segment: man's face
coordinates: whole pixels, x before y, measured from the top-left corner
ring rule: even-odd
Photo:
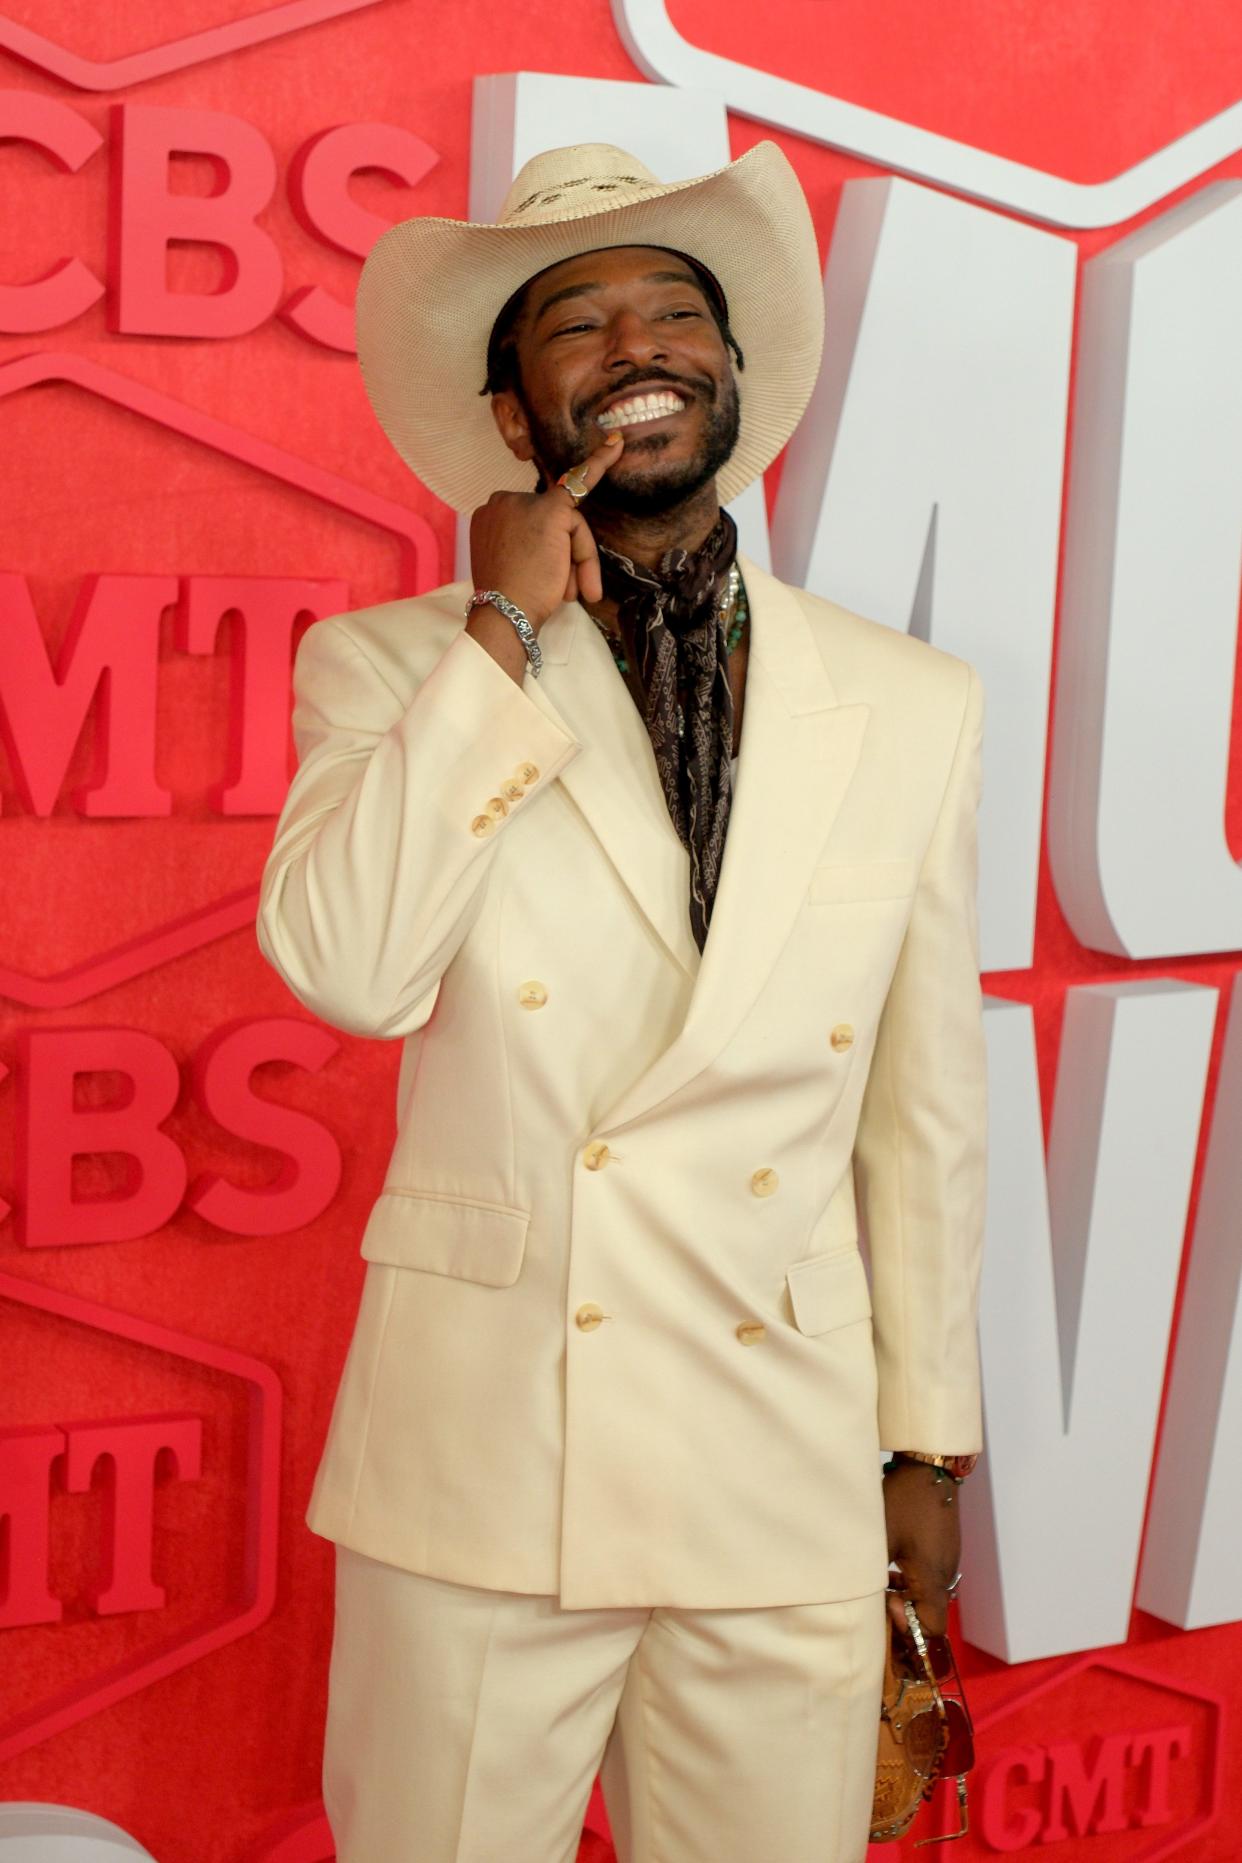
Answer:
[[[613,425],[626,440],[621,459],[591,491],[592,506],[635,515],[664,512],[696,493],[716,475],[736,446],[739,422],[738,394],[728,351],[700,284],[682,259],[662,248],[630,246],[595,251],[550,267],[531,282],[515,331],[521,388],[496,395],[492,405],[503,436],[518,457],[534,459],[552,480],[595,450]],[[642,404],[656,393],[676,399],[652,410]]]

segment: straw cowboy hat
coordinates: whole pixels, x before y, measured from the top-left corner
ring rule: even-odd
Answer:
[[[521,168],[493,225],[422,216],[393,225],[376,241],[363,266],[356,295],[357,351],[366,391],[381,426],[405,462],[435,494],[462,513],[474,510],[495,490],[533,490],[530,463],[514,458],[500,436],[484,395],[488,335],[503,304],[531,277],[556,263],[602,247],[641,245],[672,247],[703,263],[719,280],[727,299],[729,323],[743,354],[738,445],[716,481],[726,503],[768,467],[792,433],[808,402],[820,366],[824,306],[817,245],[808,204],[791,164],[774,143],[763,140],[735,161],[700,178],[664,185],[635,157],[609,144],[584,144],[543,152]]]

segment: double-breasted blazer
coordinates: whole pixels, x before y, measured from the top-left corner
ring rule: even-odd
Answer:
[[[981,1445],[975,1316],[985,1190],[985,1073],[977,944],[976,833],[983,703],[978,673],[963,660],[782,583],[742,557],[752,631],[739,760],[721,878],[702,959],[689,930],[687,856],[672,827],[645,727],[599,631],[578,603],[563,604],[542,627],[543,674],[516,683],[464,628],[465,583],[317,622],[304,635],[294,665],[294,734],[299,760],[263,877],[257,932],[261,948],[299,1000],[336,1028],[403,1043],[392,1158],[360,1243],[368,1270],[306,1519],[315,1532],[397,1566],[476,1586],[557,1594],[564,1606],[746,1607],[847,1598],[883,1588],[888,1566],[879,1465],[880,1447],[968,1453]]]

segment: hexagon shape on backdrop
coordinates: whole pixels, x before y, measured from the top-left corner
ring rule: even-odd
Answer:
[[[404,507],[172,397],[82,356],[42,351],[0,364],[0,399],[37,385],[62,383],[80,389],[202,447],[247,465],[278,483],[369,524],[397,540],[402,555],[398,594],[411,593],[429,585],[422,572],[439,564],[435,535],[425,519]],[[257,882],[235,890],[191,912],[172,915],[135,936],[107,944],[88,958],[50,975],[35,975],[0,958],[0,994],[31,1009],[65,1009],[253,923],[258,899]]]
[[[13,20],[0,15],[0,50],[77,88],[92,91],[116,90],[206,62],[376,4],[378,0],[284,0],[283,4],[264,7],[246,16],[110,60],[95,60],[82,55]]]
[[[129,1650],[120,1661],[105,1659],[100,1668],[51,1689],[0,1723],[0,1760],[7,1759],[183,1668],[260,1626],[271,1614],[276,1597],[282,1391],[273,1369],[248,1355],[15,1275],[0,1274],[0,1302],[77,1325],[145,1352],[169,1355],[194,1367],[243,1383],[247,1404],[244,1481],[237,1484],[245,1494],[242,1596],[145,1645]],[[41,1634],[72,1626],[37,1626]]]
[[[1016,1844],[998,1844],[984,1800],[990,1774],[1011,1756],[1034,1755],[1034,1778],[1025,1780],[1005,1809],[1016,1833],[1023,1818],[1046,1817],[1038,1756],[1067,1741],[1080,1749],[1089,1776],[1101,1737],[1131,1734],[1137,1739],[1175,1724],[1187,1730],[1191,1746],[1168,1771],[1169,1818],[1145,1825],[1138,1820],[1147,1773],[1132,1763],[1124,1794],[1125,1829],[1093,1832],[1074,1841],[1089,1844],[1093,1863],[1155,1863],[1173,1855],[1200,1854],[1193,1847],[1214,1827],[1221,1809],[1225,1701],[1218,1692],[1182,1678],[1163,1675],[1142,1662],[1131,1660],[1123,1648],[1104,1654],[1088,1653],[1055,1666],[1039,1664],[1033,1678],[1017,1672],[1012,1687],[997,1677],[990,1707],[975,1714],[976,1770],[970,1775],[971,1833],[955,1848],[961,1857],[992,1857]],[[949,1791],[942,1787],[936,1831],[956,1828],[956,1811],[948,1809]],[[1043,1827],[1019,1852],[1056,1847],[1057,1836],[1045,1835]]]

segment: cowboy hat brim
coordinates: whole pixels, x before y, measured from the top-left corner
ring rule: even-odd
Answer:
[[[727,503],[767,468],[792,434],[810,398],[819,367],[823,335],[823,300],[818,250],[810,211],[794,169],[776,145],[765,140],[731,163],[702,177],[640,192],[609,188],[606,205],[575,205],[558,218],[491,224],[422,216],[392,225],[372,247],[359,277],[355,314],[358,358],[365,389],[380,425],[404,461],[431,491],[459,512],[470,513],[496,490],[532,490],[532,466],[512,455],[498,433],[483,386],[489,333],[500,308],[525,281],[554,264],[599,248],[632,245],[671,247],[699,260],[717,277],[728,299],[730,326],[743,353],[738,444],[716,479],[721,502]]]

